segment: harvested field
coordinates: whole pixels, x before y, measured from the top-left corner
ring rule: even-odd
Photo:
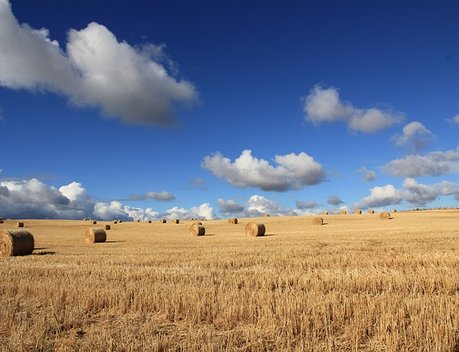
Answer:
[[[230,225],[227,220],[206,221],[206,236],[196,237],[189,235],[190,220],[173,225],[127,222],[112,228],[106,242],[89,247],[81,239],[88,225],[81,221],[24,220],[35,239],[35,251],[28,257],[0,257],[0,345],[4,351],[98,351],[169,351],[439,351],[457,351],[459,336],[459,211],[432,211],[428,212],[397,212],[391,221],[351,214],[327,216],[327,226],[313,226],[311,216],[239,219],[240,226]],[[260,237],[247,237],[243,229],[248,222],[265,223],[267,235]],[[5,220],[0,229],[15,228],[16,221]]]

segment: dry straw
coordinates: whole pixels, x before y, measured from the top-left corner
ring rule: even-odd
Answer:
[[[340,214],[345,215],[347,214],[347,211],[346,210],[342,210],[341,209]]]
[[[106,242],[106,233],[104,229],[102,228],[88,228],[86,232],[86,240],[85,238],[86,243]]]
[[[110,230],[111,228],[112,227],[108,224],[105,225],[105,230]]]
[[[323,218],[319,217],[314,217],[312,223],[315,225],[323,225],[324,221],[323,222]]]
[[[388,212],[384,212],[380,213],[380,219],[387,220],[385,219],[390,219],[390,213]]]
[[[353,212],[356,214],[362,214],[362,210],[361,209],[357,209]]]
[[[230,218],[229,220],[228,218],[228,223],[231,224],[238,224],[238,219],[236,218]]]
[[[167,222],[166,219],[162,219],[158,221],[161,223],[166,223]]]
[[[15,256],[28,255],[32,253],[34,249],[34,238],[32,234],[25,230],[8,230],[4,229],[0,234],[0,256]]]
[[[190,230],[190,234],[193,236],[204,236],[205,234],[205,227],[198,223],[195,223],[191,225]]]
[[[264,236],[265,234],[266,229],[264,224],[258,224],[253,222],[249,222],[245,227],[245,231],[246,235],[255,237],[260,236]]]
[[[373,214],[376,212],[374,210],[370,209],[369,209],[367,213],[369,214]]]
[[[175,224],[179,224],[180,220],[179,222],[179,219],[174,219],[170,221]]]
[[[16,226],[17,228],[21,228],[24,227],[24,223],[22,222],[17,222]]]

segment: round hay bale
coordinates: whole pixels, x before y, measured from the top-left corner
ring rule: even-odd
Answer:
[[[3,224],[4,222],[4,220],[2,219],[0,219],[0,224]]]
[[[92,223],[93,224],[97,224],[97,221],[93,220]]]
[[[106,224],[104,228],[106,229],[104,230],[110,230],[111,228],[112,227],[108,224]]]
[[[160,219],[159,222],[162,223],[166,223],[167,222],[166,219]]]
[[[340,213],[342,215],[346,215],[347,213],[347,211],[345,210],[341,210]]]
[[[140,220],[138,218],[137,222],[140,223]]]
[[[330,213],[328,211],[324,211],[323,214],[323,215],[327,215]]]
[[[29,255],[33,252],[34,248],[34,238],[32,234],[25,230],[5,230],[0,231],[0,256],[16,256]]]
[[[118,222],[119,221],[115,220],[114,219],[113,224],[117,224]]]
[[[373,214],[376,212],[374,210],[370,209],[366,212],[369,214]]]
[[[249,222],[245,227],[245,231],[246,235],[256,237],[260,236],[264,236],[265,234],[266,229],[264,224],[258,224],[253,222]]]
[[[388,212],[384,212],[380,213],[380,219],[387,220],[385,219],[390,219],[390,213]]]
[[[266,213],[265,215],[264,213],[264,217],[270,217],[270,214]]]
[[[396,213],[397,211],[397,209],[392,209],[391,211],[392,213]]]
[[[238,224],[238,219],[236,218],[230,218],[229,220],[228,218],[228,223],[231,224]]]
[[[150,220],[148,220],[148,223],[152,223],[152,221]]]
[[[319,217],[317,217],[313,218],[313,222],[312,220],[313,225],[323,225],[324,221],[323,222],[323,218]]]
[[[124,222],[122,220],[118,220],[119,224],[120,223]]]
[[[179,222],[179,219],[174,219],[170,221],[175,224],[179,224],[180,220]]]
[[[354,212],[354,214],[362,214],[362,210],[360,209],[356,209]]]
[[[199,223],[195,223],[191,225],[190,230],[190,235],[195,236],[204,236],[205,234],[205,229],[203,225]]]
[[[202,222],[196,222],[192,224],[195,225],[195,224],[198,225],[202,225]]]
[[[21,228],[24,227],[24,223],[22,222],[17,222],[16,226],[17,228]]]
[[[86,232],[86,240],[85,238],[86,243],[90,243],[105,242],[106,240],[106,233],[104,229],[102,228],[88,228]]]

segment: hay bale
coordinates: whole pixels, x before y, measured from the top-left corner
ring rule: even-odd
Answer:
[[[317,217],[313,218],[313,222],[312,220],[313,225],[323,225],[324,223],[323,218],[319,217]]]
[[[104,226],[105,230],[110,230],[111,228],[112,227],[108,224],[105,224],[105,228]]]
[[[152,223],[152,221],[150,220],[148,220],[148,223]]]
[[[397,209],[392,209],[391,211],[392,213],[396,213],[397,211]]]
[[[104,229],[102,228],[88,228],[86,232],[86,240],[85,238],[86,243],[90,243],[105,242],[106,240],[106,233]]]
[[[29,255],[33,252],[34,248],[34,238],[32,234],[25,230],[7,230],[5,229],[0,232],[0,256],[16,256]]]
[[[0,219],[0,224],[3,224],[4,222],[4,220],[2,219]]]
[[[390,219],[391,217],[390,218],[390,213],[388,212],[384,212],[380,213],[380,219],[387,220],[385,219]]]
[[[323,214],[323,215],[327,215],[330,213],[328,211],[324,211]]]
[[[171,223],[178,224],[179,224],[180,220],[179,222],[179,219],[175,219],[171,220]]]
[[[340,213],[342,215],[346,215],[347,213],[347,211],[345,210],[341,210]]]
[[[120,220],[117,222],[121,223],[124,221]]]
[[[362,210],[360,209],[356,209],[354,212],[354,214],[362,214]]]
[[[191,225],[190,230],[190,235],[195,236],[204,236],[205,234],[205,229],[203,225],[199,223],[195,223]]]
[[[199,225],[202,225],[202,222],[196,222],[194,223],[193,222],[193,226],[194,224]]]
[[[140,219],[138,219],[137,222],[140,223]]]
[[[370,209],[366,212],[369,214],[373,214],[376,212],[374,210]]]
[[[24,227],[24,223],[22,222],[17,222],[16,226],[17,228],[21,228]]]
[[[160,219],[159,222],[161,223],[165,223],[168,221],[165,219]]]
[[[93,224],[97,224],[97,221],[93,220],[92,223]]]
[[[114,219],[113,224],[117,224],[118,222],[119,221],[115,220]]]
[[[236,218],[230,218],[229,220],[228,218],[228,223],[231,224],[238,224],[238,219]]]
[[[260,236],[264,236],[265,234],[266,229],[264,224],[258,224],[253,222],[249,222],[245,227],[245,231],[246,235],[256,237]]]
[[[266,213],[265,215],[264,213],[264,217],[270,217],[270,214]]]

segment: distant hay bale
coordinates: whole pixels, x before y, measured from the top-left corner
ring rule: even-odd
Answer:
[[[362,210],[360,209],[356,209],[354,212],[354,214],[362,214]]]
[[[119,221],[115,220],[114,219],[113,224],[117,224],[118,222]]]
[[[83,221],[87,221],[88,219],[87,218],[83,218]]]
[[[86,240],[85,238],[86,243],[92,243],[105,242],[106,240],[106,233],[104,229],[102,228],[88,228],[86,232]]]
[[[370,209],[366,212],[369,214],[373,214],[376,212],[374,210]]]
[[[106,229],[104,230],[110,230],[111,228],[112,227],[108,224],[106,224],[104,228]]]
[[[25,230],[5,230],[0,231],[0,256],[18,256],[29,255],[33,252],[34,248],[34,238],[32,234]]]
[[[3,224],[4,222],[4,220],[2,219],[0,219],[0,224]]]
[[[92,223],[93,224],[97,224],[97,221],[93,220]]]
[[[229,220],[228,218],[228,223],[231,224],[238,224],[238,219],[236,218],[230,218]]]
[[[328,211],[324,211],[323,214],[323,215],[327,215],[330,213]]]
[[[196,222],[194,223],[193,222],[193,226],[194,224],[199,225],[202,225],[202,222]]]
[[[152,223],[152,221],[150,220],[148,220],[148,223]]]
[[[313,225],[323,225],[324,223],[323,218],[319,217],[317,217],[313,218],[313,222],[312,220]]]
[[[17,222],[16,226],[17,228],[21,228],[24,227],[24,223],[22,222]]]
[[[270,214],[266,213],[265,212],[264,217],[270,217]]]
[[[347,213],[347,211],[345,210],[341,210],[340,213],[342,215],[346,215]]]
[[[205,229],[203,225],[202,227],[202,224],[195,223],[191,225],[190,230],[190,234],[193,236],[204,236],[205,234]]]
[[[397,209],[392,209],[391,212],[396,213],[397,211]]]
[[[120,220],[117,222],[121,223],[124,221]]]
[[[160,219],[159,222],[162,223],[166,223],[167,222],[166,219]]]
[[[175,219],[171,220],[171,223],[178,224],[179,224],[180,220],[179,222],[179,219]]]
[[[140,221],[138,218],[137,222],[139,223]]]
[[[265,234],[266,229],[264,224],[258,224],[253,222],[249,222],[245,227],[245,231],[246,235],[256,237],[260,236],[264,236]]]
[[[388,212],[384,212],[380,213],[380,219],[387,220],[385,219],[390,219],[391,217],[390,218],[390,213]]]

